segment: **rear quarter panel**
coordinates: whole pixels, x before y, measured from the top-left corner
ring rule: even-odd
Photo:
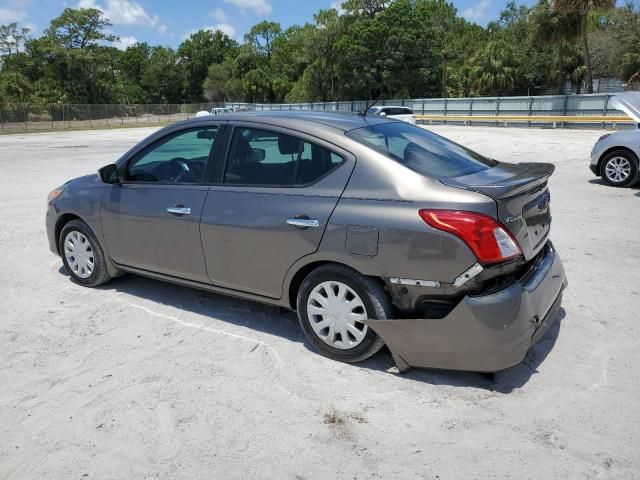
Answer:
[[[334,212],[321,244],[320,251],[334,261],[347,264],[364,274],[382,277],[398,277],[452,282],[457,276],[477,261],[466,245],[454,236],[432,229],[423,222],[417,212],[422,207],[412,202],[388,202],[384,201],[342,198]],[[377,232],[378,240],[374,255],[362,255],[348,250],[348,229],[353,226],[373,228]]]

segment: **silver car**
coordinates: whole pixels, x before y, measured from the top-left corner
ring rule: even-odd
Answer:
[[[601,177],[607,184],[617,187],[629,187],[640,181],[640,175],[639,171],[640,165],[640,128],[635,128],[631,130],[624,130],[606,134],[600,137],[592,149],[590,168],[595,175]],[[634,91],[612,96],[609,103],[611,107],[624,112],[636,122],[636,126],[640,127],[640,94]]]
[[[554,165],[540,163],[514,164],[493,161],[424,129],[401,122],[360,115],[292,111],[209,116],[174,124],[150,136],[96,175],[80,176],[50,193],[46,218],[50,249],[60,257],[74,282],[93,288],[127,272],[293,309],[310,343],[321,353],[338,361],[357,362],[370,357],[386,344],[401,371],[413,366],[494,372],[517,364],[551,324],[558,313],[566,278],[561,261],[549,238],[551,218],[548,180]]]
[[[412,109],[407,107],[393,106],[373,106],[367,110],[367,116],[378,116],[403,121],[415,125],[416,123],[416,117]]]

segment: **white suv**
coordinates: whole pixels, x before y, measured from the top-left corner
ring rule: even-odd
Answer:
[[[365,114],[369,116],[380,116],[392,119],[400,120],[415,125],[416,123],[416,118],[414,113],[409,107],[389,106],[373,106]]]
[[[627,187],[632,186],[640,181],[640,92],[626,92],[610,97],[609,106],[627,114],[634,122],[638,122],[638,128],[631,130],[618,131],[601,136],[592,149],[590,168],[595,175],[601,177],[607,184],[617,187]]]
[[[214,108],[210,111],[200,111],[196,113],[196,117],[201,117],[211,115],[220,115],[233,113],[233,110],[231,108],[223,107],[216,107],[218,108]]]

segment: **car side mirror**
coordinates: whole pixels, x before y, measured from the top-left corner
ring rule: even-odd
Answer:
[[[384,117],[387,115],[386,112],[382,112],[378,115]]]
[[[117,166],[114,164],[109,164],[98,170],[101,181],[108,184],[116,184],[121,182],[122,180],[119,175]]]

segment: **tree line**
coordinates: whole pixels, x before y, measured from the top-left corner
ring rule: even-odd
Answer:
[[[640,9],[634,1],[617,7],[614,0],[541,0],[532,8],[508,2],[498,18],[483,27],[462,18],[452,4],[442,0],[346,0],[340,12],[335,9],[319,10],[311,23],[283,28],[278,22],[263,21],[252,27],[241,43],[218,31],[196,31],[175,48],[138,42],[121,51],[113,46],[117,38],[109,33],[112,24],[99,9],[66,8],[37,39],[16,23],[0,26],[0,105],[22,103],[40,105],[60,103],[193,103],[203,101],[298,102],[385,98],[453,97],[495,94],[514,89],[560,90],[568,80],[584,92],[592,92],[592,77],[620,77],[629,82],[640,80]]]

